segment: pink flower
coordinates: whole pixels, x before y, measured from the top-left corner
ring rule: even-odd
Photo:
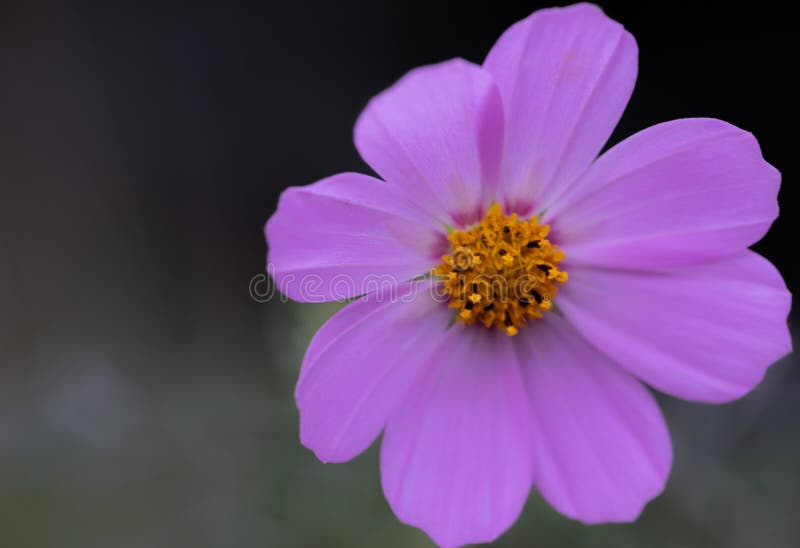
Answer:
[[[425,530],[441,547],[492,541],[515,522],[532,486],[559,512],[585,523],[634,521],[646,503],[662,491],[671,465],[671,438],[648,386],[690,401],[721,403],[741,397],[758,384],[768,366],[792,349],[786,322],[791,297],[776,269],[748,248],[764,235],[777,215],[780,174],[763,159],[754,136],[718,119],[681,119],[649,127],[597,157],[625,108],[637,75],[637,44],[632,36],[593,5],[581,5],[538,11],[504,32],[481,67],[459,59],[416,69],[370,102],[355,125],[355,143],[363,158],[384,180],[347,172],[284,193],[265,230],[275,279],[284,292],[297,300],[330,300],[367,293],[331,318],[316,334],[304,358],[296,393],[302,442],[324,462],[345,462],[362,452],[382,433],[381,468],[384,493],[399,520]],[[502,295],[491,284],[498,280],[514,290]],[[399,280],[398,287],[383,287],[386,279]]]

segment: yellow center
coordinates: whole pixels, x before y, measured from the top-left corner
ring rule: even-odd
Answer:
[[[450,253],[442,257],[443,263],[431,271],[442,281],[443,290],[450,300],[449,306],[458,310],[457,320],[469,324],[479,322],[488,328],[496,326],[512,336],[532,318],[540,318],[543,312],[550,309],[559,284],[567,281],[567,272],[558,269],[557,264],[564,259],[564,253],[546,239],[549,233],[549,225],[539,225],[536,217],[520,221],[515,213],[506,217],[498,204],[493,204],[480,224],[469,229],[451,232],[448,238],[451,245]]]

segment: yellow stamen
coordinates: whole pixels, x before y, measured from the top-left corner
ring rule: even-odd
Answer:
[[[443,263],[431,271],[440,279],[450,300],[449,306],[459,310],[456,320],[469,324],[480,323],[489,328],[496,326],[512,337],[531,319],[541,317],[543,311],[550,310],[559,284],[567,281],[567,272],[558,269],[557,264],[563,260],[565,254],[546,239],[550,226],[539,224],[536,217],[520,221],[515,213],[506,217],[498,204],[493,204],[480,224],[465,230],[452,230],[447,237],[451,245],[450,253],[442,257]]]

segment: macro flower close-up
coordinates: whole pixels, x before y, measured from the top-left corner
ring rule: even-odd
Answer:
[[[355,0],[287,2],[121,2],[0,0],[0,252],[0,548],[519,548],[797,548],[800,544],[800,353],[800,309],[792,304],[800,284],[795,242],[800,226],[793,59],[797,24],[789,4],[636,3],[613,0],[517,1],[467,3]]]
[[[753,391],[771,364],[792,350],[786,319],[792,298],[776,268],[748,247],[763,237],[778,214],[779,172],[764,160],[753,134],[712,117],[676,119],[649,127],[603,151],[633,91],[638,69],[638,49],[634,36],[592,4],[538,10],[503,33],[480,65],[456,59],[414,69],[369,102],[354,127],[355,148],[378,177],[346,172],[284,192],[265,230],[275,285],[292,299],[309,302],[352,299],[317,332],[306,352],[295,393],[300,419],[300,440],[324,462],[347,462],[380,438],[381,483],[387,501],[400,521],[422,529],[443,548],[492,541],[512,526],[533,488],[561,514],[587,524],[635,521],[647,503],[663,491],[673,462],[669,431],[650,389],[693,402],[724,403]]]

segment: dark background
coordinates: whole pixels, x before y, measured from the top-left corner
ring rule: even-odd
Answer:
[[[375,448],[348,465],[324,466],[299,445],[292,391],[303,350],[317,326],[336,308],[332,305],[258,304],[249,297],[248,284],[266,262],[262,230],[282,189],[346,170],[366,170],[351,142],[352,125],[367,100],[411,68],[457,56],[479,63],[505,27],[547,3],[485,2],[471,8],[443,2],[109,3],[0,2],[0,547],[98,547],[432,546],[422,533],[398,524],[381,496]],[[797,429],[800,381],[794,356],[773,367],[761,387],[742,400],[719,408],[661,398],[674,437],[675,463],[666,494],[650,504],[637,524],[587,528],[557,515],[534,494],[521,519],[499,546],[561,546],[790,547],[800,541],[800,436]],[[794,17],[765,2],[698,8],[696,4],[600,2],[608,14],[623,23],[639,40],[640,64],[637,88],[611,143],[654,123],[687,116],[715,116],[756,133],[766,159],[783,172],[782,216],[757,248],[779,267],[792,291],[799,286],[800,266],[795,260],[798,199],[796,137],[789,111],[796,101],[796,37]]]

